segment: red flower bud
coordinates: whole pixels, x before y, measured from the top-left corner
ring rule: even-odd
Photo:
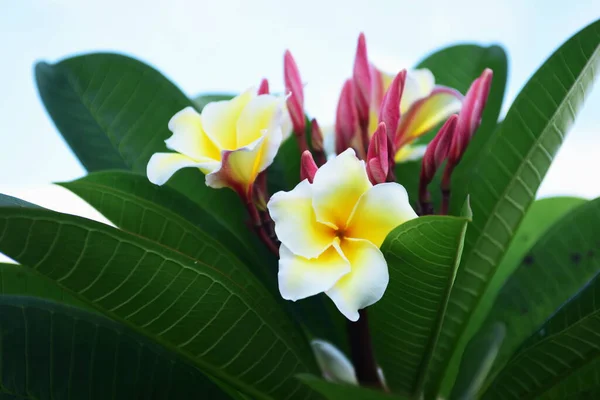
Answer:
[[[305,118],[303,108],[304,102],[303,87],[298,68],[290,51],[289,50],[285,52],[284,61],[284,77],[286,93],[290,94],[287,100],[287,104],[294,130],[296,135],[303,135],[305,130]]]
[[[269,84],[267,79],[263,79],[260,84],[257,93],[258,95],[269,94]]]
[[[320,152],[324,151],[324,146],[323,142],[324,140],[322,132],[319,125],[318,126],[317,120],[313,118],[311,121],[311,139],[312,147],[315,151]]]
[[[387,132],[386,125],[384,122],[380,122],[377,129],[370,140],[366,162],[366,166],[367,174],[371,183],[376,184],[386,182],[390,168],[389,157],[390,148],[389,147],[390,141]]]
[[[387,128],[388,136],[393,140],[398,127],[401,115],[400,112],[400,103],[404,87],[407,71],[402,69],[396,76],[384,96],[380,107],[379,118],[379,122],[384,122]]]
[[[458,115],[454,114],[446,121],[433,140],[428,145],[422,160],[421,179],[423,185],[427,186],[433,179],[439,167],[448,155],[449,148],[456,131]]]
[[[359,133],[359,127],[357,114],[354,99],[354,92],[352,80],[348,79],[344,85],[340,97],[336,113],[335,133],[336,135],[336,153],[340,154],[345,150],[350,147],[353,140]]]
[[[354,94],[358,117],[360,126],[365,128],[368,127],[369,119],[369,112],[371,96],[371,81],[370,66],[368,60],[365,36],[362,32],[359,36],[356,54],[353,71],[353,77],[352,81],[354,86]]]
[[[309,183],[312,183],[315,175],[318,169],[316,164],[310,151],[306,150],[302,153],[301,157],[300,180],[308,179]]]

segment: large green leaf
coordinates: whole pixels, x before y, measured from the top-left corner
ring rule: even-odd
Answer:
[[[461,185],[466,177],[471,175],[472,161],[478,158],[481,149],[487,142],[496,128],[503,101],[507,79],[508,63],[505,51],[500,47],[495,45],[487,47],[471,44],[464,44],[444,48],[432,54],[418,64],[416,68],[429,68],[435,76],[436,83],[454,88],[465,94],[474,80],[479,77],[485,68],[493,69],[494,75],[488,101],[482,119],[482,123],[467,150],[453,177],[453,185]],[[421,166],[421,160],[398,164],[395,171],[399,182],[406,187],[413,204],[417,203],[419,177]],[[432,202],[437,206],[440,200],[439,183],[441,178],[437,177],[430,185],[432,198]],[[432,132],[419,139],[419,143],[428,143],[437,131],[435,128]],[[456,199],[460,206],[465,200],[464,196],[460,199]]]
[[[200,393],[210,399],[230,399],[221,389],[195,368],[179,360],[175,355],[144,339],[130,330],[103,317],[59,304],[30,297],[12,296],[0,296],[0,398],[10,398],[26,400],[60,399],[187,399],[196,398]]]
[[[535,398],[539,400],[591,400],[600,398],[600,359],[596,360],[578,369],[568,376],[564,377],[551,388]]]
[[[597,277],[587,288],[563,307],[532,336],[526,340],[488,388],[484,397],[492,399],[519,399],[536,397],[550,390],[567,378],[579,373],[580,368],[600,361],[600,295],[600,278]],[[582,382],[578,389],[599,385],[597,378]],[[596,365],[596,372],[600,371]]]
[[[231,235],[222,226],[213,224],[210,217],[194,203],[179,193],[168,187],[162,187],[151,184],[146,177],[125,171],[103,171],[90,174],[76,181],[59,184],[85,200],[119,228],[148,238],[192,257],[196,257],[203,252],[207,246],[216,249],[228,258],[238,258],[251,267],[253,272],[268,285],[274,287],[277,266],[275,257],[261,258],[255,250]]]
[[[300,333],[253,275],[209,247],[195,259],[154,241],[93,221],[40,209],[16,208],[0,208],[0,251],[52,280],[59,286],[94,308],[187,359],[205,372],[258,399],[291,399],[307,397],[307,393],[293,377],[297,373],[315,371],[309,346]]]
[[[472,316],[478,307],[518,226],[535,196],[536,191],[594,81],[594,71],[600,68],[600,22],[595,22],[571,38],[550,57],[529,81],[518,96],[501,125],[483,152],[466,190],[471,197],[474,219],[465,239],[465,251],[452,292],[437,351],[432,366],[433,370],[432,391],[437,391],[444,374],[448,377],[445,389],[449,389],[457,364],[450,362],[454,354],[461,354],[468,340],[468,324],[473,323]]]
[[[515,357],[531,369],[525,373],[523,368],[508,368],[511,374],[520,373],[518,379],[526,382],[522,389],[542,384],[550,371],[556,371],[555,375],[581,361],[585,352],[581,346],[592,343],[590,351],[598,351],[600,343],[596,334],[585,333],[586,329],[600,327],[599,322],[594,322],[592,314],[596,309],[594,302],[600,283],[591,286],[582,293],[579,299],[566,306],[549,321],[547,326],[541,327],[558,308],[578,293],[600,270],[600,258],[597,253],[600,234],[600,199],[595,199],[578,207],[555,224],[529,251],[527,262],[520,265],[503,286],[485,322],[484,327],[501,321],[507,326],[507,334],[499,351],[491,377],[495,376],[515,352],[520,352]],[[532,372],[531,365],[544,365],[547,369]],[[575,322],[589,315],[582,327]],[[557,334],[571,325],[573,331]],[[566,349],[555,343],[566,340]],[[534,335],[540,328],[544,338]],[[465,351],[464,359],[468,359],[471,355]],[[524,359],[518,356],[523,353],[529,354]],[[583,340],[579,344],[577,335]],[[522,343],[532,335],[528,342]]]
[[[325,381],[312,375],[306,374],[300,374],[298,377],[304,384],[318,392],[326,399],[331,400],[337,400],[341,399],[348,400],[407,400],[407,398],[361,387],[355,386],[337,384]]]
[[[36,79],[42,100],[60,132],[87,170],[91,172],[108,169],[127,169],[145,175],[147,163],[153,153],[169,151],[163,142],[171,135],[167,125],[170,119],[177,111],[194,104],[179,89],[155,69],[141,62],[122,55],[98,53],[69,58],[55,64],[39,63],[36,67]],[[245,225],[246,217],[244,208],[233,191],[226,189],[217,190],[207,187],[204,182],[204,176],[196,169],[189,168],[177,173],[167,184],[189,197],[205,210],[205,224],[210,225],[220,224],[242,243],[254,245],[267,255],[266,250]]]
[[[409,394],[419,393],[423,390],[424,380],[440,330],[444,311],[460,258],[469,216],[463,218],[443,216],[426,216],[409,221],[396,228],[388,235],[381,248],[388,264],[390,279],[388,288],[384,297],[369,310],[374,347],[377,361],[384,371],[391,389]]]

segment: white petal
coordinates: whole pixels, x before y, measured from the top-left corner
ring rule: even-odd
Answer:
[[[317,222],[312,203],[312,190],[308,180],[303,180],[294,189],[288,192],[277,192],[271,198],[267,206],[271,217],[275,223],[275,231],[279,240],[289,249],[297,255],[308,258],[315,258],[331,245],[335,238],[335,232],[332,228]]]
[[[295,255],[284,245],[281,245],[280,250],[279,271],[278,275],[279,289],[281,294],[284,299],[294,301],[318,294],[331,288],[339,279],[350,271],[350,266],[347,260],[342,257],[339,250],[335,246],[331,246],[316,258],[309,259]]]
[[[174,133],[171,137],[165,141],[168,148],[196,160],[213,159],[211,160],[220,161],[220,154],[219,150],[216,146],[208,137],[203,129],[200,115],[191,107],[187,107],[174,115],[168,123],[168,128]]]
[[[340,312],[351,321],[357,321],[359,317],[358,310],[365,308],[381,299],[387,287],[389,280],[387,264],[380,250],[373,244],[367,240],[353,239],[343,239],[341,246],[344,254],[351,264],[351,272],[343,276],[332,288],[325,292],[332,300]]]
[[[261,95],[251,99],[245,106],[238,117],[236,126],[237,132],[237,147],[243,147],[263,136],[265,131],[276,127],[280,127],[282,115],[283,100],[272,95]]]
[[[162,185],[168,181],[178,170],[188,167],[198,167],[203,173],[207,173],[219,167],[220,163],[215,161],[199,162],[181,154],[175,153],[156,153],[151,158],[147,166],[147,174],[149,181],[157,185]]]
[[[332,382],[349,384],[354,385],[358,385],[358,381],[356,375],[355,370],[350,360],[336,347],[332,344],[326,341],[317,339],[311,341],[311,345],[318,365],[321,370],[323,377],[327,380]]]
[[[335,158],[326,162],[316,173],[313,182],[313,205],[318,222],[330,224],[340,229],[344,228],[360,196],[372,186],[367,175],[364,161],[358,160],[353,149],[347,149]]]
[[[204,129],[207,134],[216,145],[222,150],[235,150],[237,147],[237,121],[243,109],[255,95],[254,90],[247,90],[246,92],[230,100],[212,102],[208,104],[203,108],[201,116]]]
[[[401,114],[405,113],[410,107],[415,102],[429,95],[435,86],[435,78],[429,69],[415,69],[407,72],[404,89],[401,100]]]
[[[418,216],[410,205],[408,195],[406,189],[401,185],[397,183],[383,183],[372,187],[360,198],[349,222],[345,233],[346,237],[364,239],[369,241],[376,246],[380,247],[388,233],[401,224]]]

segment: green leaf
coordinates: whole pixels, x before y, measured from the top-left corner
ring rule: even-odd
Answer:
[[[42,100],[60,132],[86,169],[90,172],[109,169],[128,169],[145,176],[147,163],[153,153],[169,151],[163,141],[172,135],[167,126],[171,117],[180,110],[194,104],[179,89],[155,69],[141,62],[125,56],[116,54],[97,53],[69,58],[55,64],[39,63],[36,67],[36,79]],[[269,253],[245,225],[247,218],[244,208],[234,192],[227,189],[216,190],[206,186],[200,170],[188,168],[178,172],[167,184],[189,197],[214,219],[214,223],[220,224],[240,241],[256,247],[264,255]]]
[[[571,373],[578,367],[600,358],[600,301],[600,276],[595,276],[600,268],[600,255],[598,251],[598,238],[600,234],[600,198],[579,207],[556,224],[531,250],[529,263],[521,265],[504,286],[489,316],[489,321],[505,321],[508,328],[508,336],[501,349],[495,370],[499,375],[487,392],[490,398],[521,398],[541,393]],[[597,277],[585,289],[577,293],[593,276]],[[513,352],[514,356],[502,370],[498,372]],[[575,295],[576,296],[555,313],[556,309]]]
[[[496,358],[500,347],[506,335],[506,328],[504,324],[500,323],[496,323],[489,326],[487,330],[481,332],[470,341],[465,351],[469,356],[464,359],[451,394],[450,399],[455,400],[468,400],[477,398],[477,394],[484,384]]]
[[[346,385],[342,385],[328,382],[309,374],[300,374],[296,377],[307,386],[313,389],[323,395],[325,399],[332,400],[337,400],[341,399],[348,400],[408,400],[408,398],[369,389],[362,387]]]
[[[211,102],[229,100],[237,95],[234,94],[213,93],[215,94],[203,94],[199,95],[192,100],[196,108],[201,111],[207,104]]]
[[[380,301],[368,309],[376,360],[385,373],[390,387],[394,390],[417,395],[423,390],[424,380],[440,330],[442,319],[461,254],[468,219],[448,216],[425,216],[407,222],[394,229],[387,237],[381,248],[388,264],[390,279],[386,293]]]
[[[193,258],[150,240],[97,222],[45,210],[21,208],[0,208],[0,251],[50,279],[61,287],[107,316],[118,321],[179,355],[212,376],[258,399],[304,399],[308,394],[293,377],[297,373],[315,371],[310,348],[301,334],[260,283],[247,271],[226,258],[206,251]]]
[[[75,181],[58,184],[73,192],[91,205],[118,227],[129,232],[137,234],[193,257],[205,251],[207,246],[229,258],[238,258],[244,261],[245,265],[250,265],[253,272],[269,287],[274,287],[277,267],[276,257],[261,258],[254,248],[234,237],[194,203],[179,193],[168,187],[152,185],[146,177],[123,171],[104,171],[90,174]]]
[[[518,226],[535,197],[535,193],[562,142],[594,80],[594,71],[600,68],[600,21],[587,27],[570,39],[547,60],[526,85],[518,96],[501,125],[483,152],[466,191],[471,196],[474,219],[465,239],[465,251],[452,292],[435,359],[431,385],[432,391],[437,392],[442,379],[448,373],[449,380],[444,389],[450,388],[455,365],[450,362],[454,354],[462,352],[469,339],[467,327],[473,322],[472,317],[477,309]]]
[[[600,377],[598,372],[600,371],[600,360],[596,360],[575,370],[575,371],[562,379],[551,388],[535,398],[539,400],[591,400],[600,398]]]
[[[66,291],[54,285],[51,281],[44,277],[31,272],[29,269],[16,264],[0,263],[0,298],[4,296],[31,296],[45,299],[82,308],[88,307],[84,303]]]
[[[140,337],[130,330],[103,317],[59,304],[30,297],[10,296],[0,296],[0,398],[8,398],[28,400],[49,399],[175,399],[194,398],[201,394],[211,399],[230,399],[220,389],[197,369],[183,362],[172,354]]]
[[[503,48],[496,45],[485,47],[473,44],[464,44],[444,48],[432,54],[418,64],[416,68],[427,68],[431,70],[435,77],[437,84],[451,87],[465,94],[474,80],[479,77],[485,68],[493,69],[494,74],[489,96],[482,118],[482,122],[453,176],[453,185],[463,185],[466,178],[471,175],[473,160],[477,159],[483,147],[487,143],[497,126],[506,87],[508,68],[507,56]],[[396,165],[395,172],[399,182],[406,187],[412,204],[417,204],[419,178],[421,167],[421,159]],[[430,185],[432,202],[438,210],[441,197],[439,186],[441,179],[441,173]],[[419,139],[418,143],[427,143],[436,135],[438,128]],[[454,201],[461,205],[465,199],[465,195]]]

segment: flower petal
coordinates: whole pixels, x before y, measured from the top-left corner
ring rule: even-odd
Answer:
[[[335,238],[335,232],[332,228],[317,222],[312,203],[312,188],[308,181],[304,180],[297,185],[294,189],[288,192],[277,192],[271,198],[267,206],[271,217],[275,223],[275,231],[279,240],[291,251],[297,255],[309,258],[315,258],[331,245]]]
[[[251,100],[256,95],[254,90],[247,90],[246,92],[230,100],[212,102],[206,105],[202,111],[201,117],[203,126],[205,131],[212,141],[218,146],[220,150],[235,150],[237,147],[237,138],[236,127],[238,119],[243,109]]]
[[[359,317],[358,311],[380,300],[386,290],[389,280],[387,264],[380,250],[372,243],[366,240],[354,239],[344,239],[341,244],[342,251],[350,263],[351,267],[351,272],[341,277],[333,287],[325,292],[332,300],[340,312],[351,321],[357,321]]]
[[[372,186],[367,175],[364,161],[358,160],[353,149],[349,148],[336,157],[328,161],[316,172],[312,186],[313,194],[313,206],[318,221],[340,229],[344,228],[360,196]]]
[[[367,240],[379,248],[387,235],[397,226],[407,221],[417,217],[416,212],[411,207],[406,189],[401,185],[397,183],[384,183],[374,186],[365,193],[359,200],[354,210],[345,233],[346,237]]]
[[[418,137],[426,133],[438,124],[448,118],[450,115],[459,111],[462,105],[463,96],[454,89],[443,87],[436,87],[431,94],[427,97],[417,101],[401,118],[395,142],[396,148],[400,148],[403,145],[409,143]]]
[[[343,276],[349,273],[351,267],[347,260],[340,255],[341,252],[338,246],[331,246],[316,258],[310,259],[295,255],[284,245],[280,245],[280,254],[278,280],[280,293],[284,299],[294,301],[318,294],[329,289]]]
[[[243,147],[255,141],[259,138],[263,136],[265,130],[274,128],[276,126],[280,126],[282,117],[282,100],[272,95],[261,95],[251,99],[245,106],[238,117],[236,126],[237,132],[237,140],[236,147]]]
[[[258,174],[256,165],[261,155],[263,145],[265,138],[261,137],[249,145],[232,151],[226,150],[222,150],[222,162],[221,167],[206,176],[206,184],[213,188],[218,188],[229,187],[239,192],[242,191],[246,192],[254,182]]]
[[[421,159],[424,155],[428,145],[412,145],[408,144],[401,147],[398,151],[395,156],[395,163],[402,163]]]
[[[151,158],[147,166],[147,174],[148,178],[153,184],[162,185],[168,181],[178,170],[188,167],[197,167],[205,174],[219,168],[220,163],[216,161],[210,161],[200,162],[178,153],[155,153]]]
[[[168,123],[168,127],[174,134],[164,142],[168,148],[196,160],[205,159],[220,160],[220,153],[218,148],[210,139],[203,130],[201,116],[191,107],[187,107],[174,115]]]
[[[435,85],[435,78],[429,69],[417,69],[415,70],[411,70],[407,72],[404,89],[401,100],[400,107],[401,114],[403,114],[417,101],[430,95]]]
[[[354,385],[358,385],[358,383],[354,367],[349,359],[339,349],[329,342],[319,339],[315,339],[311,341],[311,346],[315,355],[315,358],[324,378],[329,381]]]

